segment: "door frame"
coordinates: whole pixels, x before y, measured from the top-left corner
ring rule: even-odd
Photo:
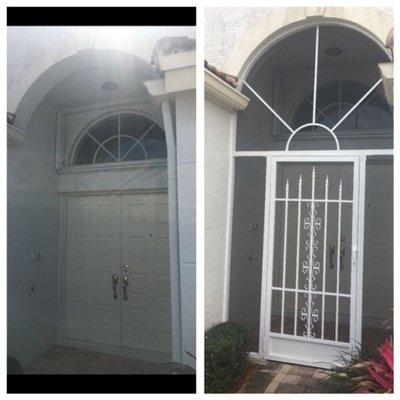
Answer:
[[[168,202],[168,188],[159,188],[155,189],[143,189],[86,191],[60,192],[60,225],[59,229],[60,239],[58,263],[58,308],[57,331],[57,343],[72,346],[82,347],[89,350],[98,351],[123,356],[140,358],[146,361],[159,362],[163,362],[172,361],[175,354],[171,353],[171,359],[164,358],[162,353],[147,351],[141,351],[138,349],[133,349],[126,347],[109,345],[101,343],[91,342],[69,338],[64,335],[65,288],[66,260],[66,240],[67,218],[67,211],[68,199],[74,197],[118,195],[151,194],[166,194]],[[174,274],[170,264],[170,277],[171,281],[177,281],[179,286],[179,277]],[[171,309],[171,326],[174,322],[174,317]],[[171,294],[171,307],[174,308],[173,297]],[[174,338],[172,334],[171,339],[173,345]]]
[[[365,178],[366,156],[354,151],[353,154],[339,152],[321,154],[314,151],[304,151],[296,154],[290,152],[271,154],[266,158],[266,171],[264,217],[264,226],[261,295],[259,338],[259,350],[256,356],[265,359],[271,359],[284,362],[296,362],[307,365],[318,366],[322,365],[302,360],[276,356],[271,357],[268,353],[268,349],[270,314],[270,301],[272,270],[268,265],[272,265],[273,249],[270,248],[274,233],[275,221],[275,203],[272,199],[272,194],[275,190],[276,180],[276,166],[278,162],[352,162],[354,166],[353,173],[354,178],[353,199],[354,203],[352,227],[357,236],[356,249],[352,248],[352,268],[350,313],[354,315],[350,320],[349,351],[353,350],[357,344],[361,346],[362,314],[363,261],[364,227],[365,199]]]

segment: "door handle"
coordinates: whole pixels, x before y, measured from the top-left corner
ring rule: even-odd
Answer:
[[[344,243],[346,239],[345,235],[344,237],[343,235],[341,239],[340,252],[340,269],[343,270],[344,268],[343,261],[343,257],[345,253],[345,248]]]
[[[113,274],[112,277],[113,294],[114,299],[117,299],[118,297],[117,289],[116,288],[118,284],[119,280],[118,276],[117,274]]]
[[[330,269],[333,269],[334,268],[333,257],[335,253],[335,247],[334,245],[330,245],[329,249],[330,265]]]
[[[127,289],[128,283],[128,277],[129,276],[125,275],[123,277],[123,299],[126,300],[128,299]]]

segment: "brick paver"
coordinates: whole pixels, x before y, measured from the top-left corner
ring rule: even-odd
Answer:
[[[239,391],[243,393],[323,393],[319,384],[321,380],[325,378],[328,372],[322,369],[304,366],[265,361],[265,364],[255,364],[256,366]]]

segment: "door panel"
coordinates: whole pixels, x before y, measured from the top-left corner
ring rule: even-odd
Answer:
[[[338,350],[349,350],[354,343],[354,327],[355,319],[354,310],[355,260],[354,249],[357,243],[356,233],[358,212],[355,199],[358,195],[353,162],[286,162],[282,160],[273,164],[274,183],[269,194],[270,220],[268,267],[269,277],[267,287],[267,319],[264,351],[269,358],[323,366],[335,360]],[[302,351],[293,352],[294,348],[301,347]],[[304,353],[304,360],[299,354]]]
[[[115,273],[119,273],[119,267],[121,263],[121,201],[120,196],[104,196],[74,197],[68,198],[67,203],[66,256],[64,330],[65,336],[77,339],[116,345],[120,345],[121,337],[121,296],[118,292],[118,298],[114,300],[111,276]]]
[[[122,311],[122,345],[137,348],[167,353],[171,353],[171,320],[168,226],[168,207],[166,194],[148,194],[144,195],[122,195],[122,263],[128,265],[128,272],[122,274],[128,276],[127,297],[123,300]]]

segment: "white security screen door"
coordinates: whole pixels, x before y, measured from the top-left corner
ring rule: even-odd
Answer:
[[[359,203],[360,188],[359,181],[359,156],[291,156],[271,156],[267,165],[268,183],[266,205],[264,248],[264,276],[267,280],[263,298],[263,309],[260,343],[264,357],[268,359],[326,367],[338,360],[340,350],[351,351],[358,340],[360,329],[357,325],[356,306],[357,296],[361,294],[361,288],[357,288],[357,262]]]

